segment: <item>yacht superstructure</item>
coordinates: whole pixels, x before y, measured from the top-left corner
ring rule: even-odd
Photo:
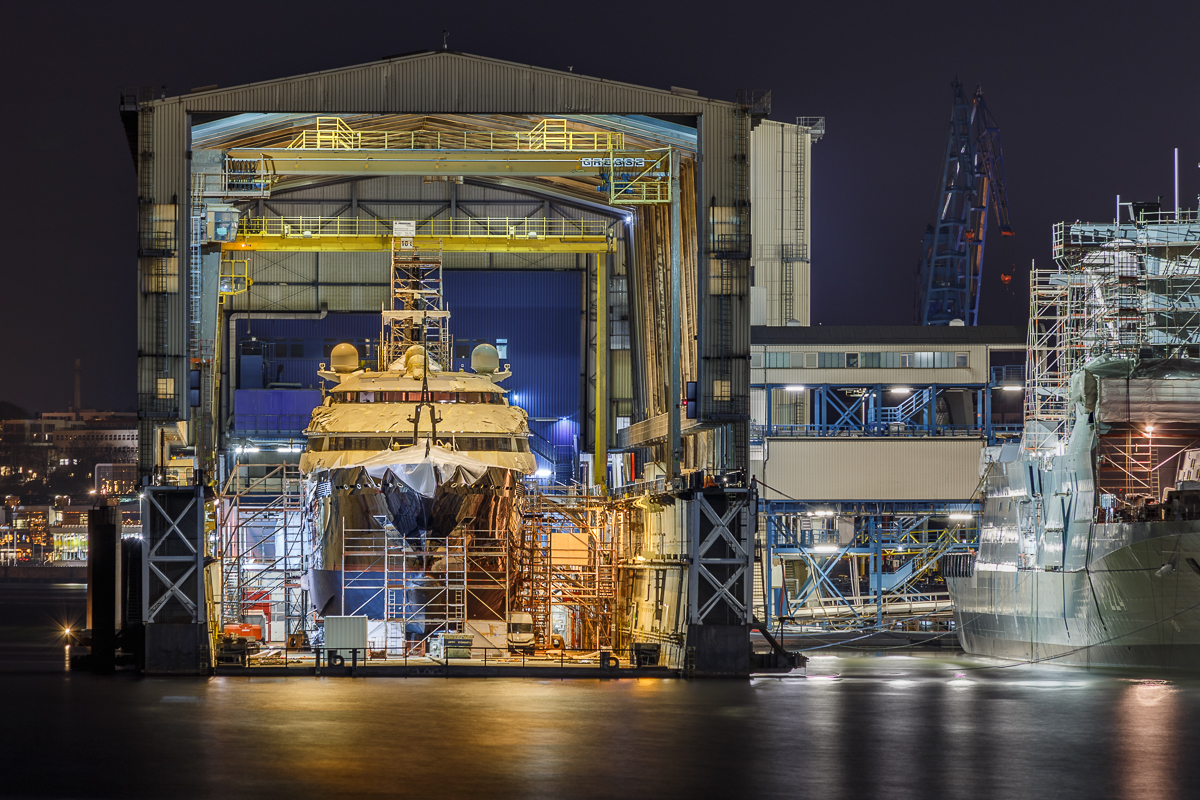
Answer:
[[[353,466],[383,453],[426,444],[457,452],[489,465],[532,475],[538,467],[529,446],[530,432],[525,411],[510,404],[500,383],[512,374],[507,364],[501,372],[497,350],[489,344],[478,344],[471,355],[471,372],[445,370],[451,354],[447,323],[449,316],[441,295],[441,255],[397,249],[394,242],[392,254],[392,309],[383,311],[377,369],[365,369],[354,346],[343,343],[334,348],[329,370],[322,365],[319,376],[335,383],[320,406],[314,409],[306,434],[308,441],[299,466],[303,472]]]

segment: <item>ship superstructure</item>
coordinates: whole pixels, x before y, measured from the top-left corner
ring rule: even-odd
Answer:
[[[1056,269],[1031,274],[1031,312],[1027,369],[1025,434],[1021,444],[988,449],[981,469],[984,500],[977,557],[946,562],[943,567],[954,603],[960,639],[967,652],[1025,660],[1053,659],[1058,663],[1200,669],[1200,484],[1193,480],[1200,442],[1200,219],[1195,212],[1163,212],[1156,207],[1129,204],[1127,222],[1059,224],[1054,231]]]

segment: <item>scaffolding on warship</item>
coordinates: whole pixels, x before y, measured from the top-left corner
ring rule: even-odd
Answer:
[[[1026,376],[1026,449],[1045,452],[1061,446],[1070,430],[1069,377],[1093,358],[1105,356],[1134,361],[1144,357],[1200,357],[1200,219],[1197,212],[1139,211],[1134,219],[1132,204],[1128,204],[1130,219],[1104,223],[1057,223],[1053,230],[1054,269],[1030,271],[1030,318]]]
[[[216,501],[216,522],[219,556],[222,566],[222,584],[220,618],[223,625],[245,623],[247,611],[262,610],[268,622],[284,621],[283,635],[303,633],[306,628],[307,603],[300,579],[309,566],[309,552],[305,544],[302,478],[297,466],[285,464],[261,466],[236,463]],[[270,631],[263,631],[264,638],[273,639]]]

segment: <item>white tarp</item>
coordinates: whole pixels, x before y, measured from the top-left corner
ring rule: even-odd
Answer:
[[[1104,423],[1130,422],[1139,423],[1195,423],[1200,417],[1200,379],[1190,378],[1161,379],[1157,378],[1139,378],[1123,379],[1101,378],[1099,382],[1099,394],[1096,412],[1097,421]]]
[[[434,446],[427,447],[425,442],[417,445],[397,450],[386,450],[359,460],[352,464],[338,464],[339,467],[361,466],[371,477],[378,479],[383,478],[389,470],[407,486],[423,496],[432,498],[438,485],[449,482],[457,475],[460,485],[472,485],[486,474],[491,465],[457,452]]]

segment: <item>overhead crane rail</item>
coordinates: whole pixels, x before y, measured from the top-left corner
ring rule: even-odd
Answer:
[[[399,239],[405,249],[439,249],[461,252],[484,252],[491,251],[530,252],[603,253],[609,248],[610,221],[510,217],[494,218],[439,218],[416,221],[344,217],[252,217],[240,221],[236,241],[223,243],[224,251],[370,251],[391,249],[393,239]]]

